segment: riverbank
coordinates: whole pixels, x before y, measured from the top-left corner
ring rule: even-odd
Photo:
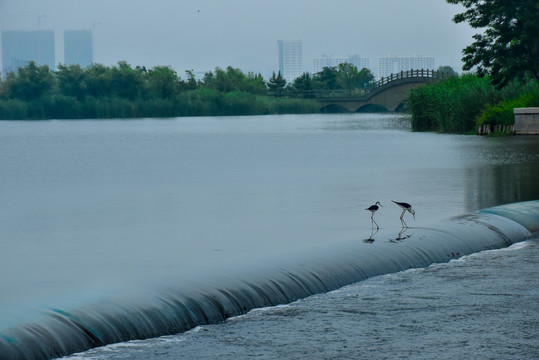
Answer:
[[[74,97],[60,95],[46,96],[33,101],[11,100],[0,100],[0,120],[35,120],[58,119],[102,119],[125,118],[204,116],[258,115],[281,114],[298,114],[319,113],[319,106],[315,101],[304,99],[289,99],[267,96],[255,95],[243,92],[222,93],[212,90],[192,90],[170,99],[144,99],[130,100],[117,97],[105,98],[86,97],[80,101]]]
[[[29,102],[18,100],[0,100],[0,120],[35,120],[58,119],[99,119],[130,118],[164,117],[204,116],[257,115],[302,114],[319,113],[319,106],[314,101],[302,99],[286,99],[267,96],[261,96],[240,92],[222,94],[216,91],[204,91],[192,90],[172,99],[129,100],[115,97],[104,99],[88,97],[80,101],[75,98],[67,96],[52,96]]]
[[[514,81],[502,89],[496,89],[490,82],[488,77],[479,78],[475,75],[467,74],[459,77],[453,77],[437,83],[427,85],[411,90],[409,95],[408,108],[412,116],[412,130],[417,131],[433,131],[447,133],[472,133],[489,134],[498,131],[512,132],[512,127],[515,123],[513,109],[518,108],[539,106],[539,83],[532,79],[522,82]]]
[[[268,91],[269,84],[258,74],[244,74],[241,70],[229,67],[225,70],[217,68],[214,72],[207,72],[202,80],[196,80],[192,72],[186,71],[187,79],[182,79],[172,68],[165,66],[157,66],[151,69],[138,66],[134,68],[125,62],[119,62],[117,66],[110,67],[98,64],[83,68],[77,65],[59,66],[57,71],[52,71],[46,66],[39,66],[30,61],[26,66],[20,67],[17,72],[8,73],[5,79],[0,78],[0,120],[86,119],[204,116],[290,114],[319,113],[319,105],[312,100],[281,97]]]

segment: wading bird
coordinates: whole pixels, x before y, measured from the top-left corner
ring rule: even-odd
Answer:
[[[410,212],[413,216],[415,221],[415,212],[410,204],[403,202],[399,202],[391,200],[393,202],[403,209],[402,213],[400,217],[401,222],[402,226],[408,228],[408,227],[404,220],[403,221],[403,217],[406,211]]]
[[[375,204],[370,206],[369,208],[365,209],[366,210],[371,211],[371,218],[372,222],[371,225],[374,224],[376,224],[377,228],[378,231],[379,227],[378,225],[373,218],[374,214],[379,208],[380,205],[380,207],[383,206],[379,203],[381,202],[376,202]]]

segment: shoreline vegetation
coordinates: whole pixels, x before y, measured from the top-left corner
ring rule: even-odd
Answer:
[[[522,80],[514,80],[501,88],[497,88],[493,85],[489,76],[481,77],[474,74],[459,75],[433,84],[429,84],[410,90],[407,107],[412,116],[411,123],[413,131],[432,131],[446,133],[461,133],[476,134],[478,128],[484,125],[488,125],[494,128],[504,128],[514,124],[513,108],[539,106],[539,82],[532,77]]]
[[[317,91],[345,90],[351,94],[364,95],[374,82],[373,74],[366,68],[359,70],[351,63],[342,63],[335,67],[327,67],[315,74],[304,73],[288,85],[280,72],[265,82],[261,74],[247,73],[232,67],[206,72],[202,80],[196,80],[193,71],[186,71],[186,80],[181,79],[173,69],[167,66],[157,66],[149,70],[139,66],[132,68],[125,60],[111,67],[95,63],[84,69],[77,65],[58,65],[58,70],[52,71],[46,66],[39,66],[31,61],[26,65],[0,79],[0,119],[12,120],[165,117],[320,113],[320,107],[312,97]],[[539,6],[536,1],[472,0],[445,0],[450,4],[460,4],[467,10],[452,17],[455,23],[465,22],[483,32],[473,35],[474,42],[462,50],[465,71],[474,71],[457,77],[452,68],[442,67],[438,70],[449,71],[449,79],[411,89],[405,107],[411,115],[412,130],[454,133],[476,133],[478,128],[510,129],[514,121],[513,108],[539,106]]]
[[[58,71],[52,71],[46,66],[39,66],[31,60],[26,66],[19,67],[17,72],[8,73],[4,81],[0,79],[0,120],[90,119],[161,117],[242,115],[252,115],[319,112],[319,105],[312,100],[300,98],[288,98],[279,94],[271,94],[262,76],[250,73],[246,75],[238,69],[229,67],[225,70],[217,68],[215,72],[208,72],[202,81],[196,81],[192,71],[186,71],[187,80],[181,79],[173,69],[167,66],[157,66],[149,70],[143,67],[132,68],[127,62],[121,61],[115,66],[105,66],[97,63],[83,69],[78,65],[58,65]],[[275,91],[281,91],[278,85]]]
[[[473,0],[446,0],[448,4],[460,5],[467,10],[452,17],[455,23],[465,23],[481,31],[473,36],[474,41],[462,50],[464,64],[463,69],[475,73],[453,78],[439,83],[412,90],[409,95],[409,109],[412,114],[412,129],[418,131],[433,131],[455,133],[475,133],[478,128],[511,129],[514,122],[513,108],[539,106],[539,39],[537,35],[539,31],[539,5],[537,1]]]
[[[336,67],[328,67],[313,75],[305,73],[288,85],[280,73],[272,75],[267,82],[261,74],[243,73],[240,69],[229,67],[205,73],[203,79],[196,80],[193,71],[186,71],[186,79],[182,79],[170,66],[159,66],[149,69],[140,66],[134,67],[122,60],[116,66],[105,66],[101,64],[93,64],[85,68],[78,65],[59,65],[56,71],[50,70],[48,66],[40,66],[31,60],[27,65],[19,67],[17,71],[8,73],[4,80],[0,79],[0,120],[88,119],[117,118],[207,116],[286,114],[320,113],[321,106],[312,97],[314,92],[339,90],[359,94],[364,93],[375,80],[369,69],[358,70],[353,64],[347,63],[340,64]]]
[[[320,104],[310,97],[313,92],[328,90],[345,90],[363,95],[375,80],[367,68],[359,71],[353,65],[345,63],[333,68],[326,68],[312,77],[307,72],[288,85],[279,72],[266,82],[260,74],[244,73],[239,69],[228,67],[224,69],[216,68],[214,72],[207,72],[202,80],[196,80],[192,71],[185,71],[188,79],[184,80],[169,66],[157,66],[149,70],[138,66],[133,68],[127,62],[121,61],[115,67],[95,64],[83,69],[78,65],[58,65],[58,71],[52,71],[46,66],[38,66],[32,61],[15,72],[9,73],[5,80],[0,79],[0,120],[94,119],[203,116],[225,116],[320,113]],[[405,109],[411,116],[412,131],[430,131],[446,133],[476,134],[478,128],[485,125],[497,129],[509,128],[514,122],[513,107],[539,107],[539,83],[535,78],[515,79],[501,88],[494,87],[489,75],[465,74],[458,76],[450,67],[440,67],[449,77],[436,83],[423,85],[411,90],[405,104]]]

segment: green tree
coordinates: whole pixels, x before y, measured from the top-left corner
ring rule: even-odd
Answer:
[[[374,80],[374,77],[369,69],[364,68],[359,71],[356,66],[347,62],[345,62],[338,65],[337,70],[337,83],[340,88],[345,90],[364,89],[368,87]]]
[[[338,80],[338,72],[336,67],[323,67],[322,71],[319,72],[314,75],[313,80],[318,83],[319,87],[325,90],[334,90],[339,88],[337,78]]]
[[[202,81],[203,86],[207,87],[211,87],[212,82],[214,78],[214,73],[211,71],[207,71],[209,72],[205,72]]]
[[[286,85],[286,81],[282,76],[280,70],[277,75],[273,71],[272,75],[268,81],[267,84],[270,94],[274,96],[281,96],[284,94],[284,90]]]
[[[185,82],[184,83],[185,88],[188,90],[193,90],[197,89],[197,82],[195,77],[194,70],[186,70],[185,72],[187,76],[187,81]]]
[[[442,78],[446,78],[456,76],[458,76],[457,72],[450,66],[439,66],[438,70],[437,70],[439,74]]]
[[[259,95],[265,95],[267,91],[266,83],[263,77],[260,73],[256,74],[252,72],[249,72],[246,77],[246,87],[244,90],[252,94]]]
[[[358,80],[360,88],[365,89],[369,87],[374,84],[374,76],[371,71],[371,70],[366,68],[362,68],[359,73],[359,80]]]
[[[223,92],[242,91],[245,78],[245,74],[239,69],[230,66],[225,70],[216,67],[214,75],[211,82],[210,87],[219,91]]]
[[[337,68],[337,82],[339,86],[343,89],[347,90],[351,90],[360,87],[359,71],[356,66],[348,62],[344,62],[339,64]]]
[[[56,80],[48,66],[44,65],[39,66],[33,61],[29,61],[28,65],[18,68],[17,72],[12,72],[8,73],[5,83],[7,90],[8,97],[27,101],[34,100],[44,95],[52,89]]]
[[[112,77],[110,68],[98,63],[95,63],[86,69],[86,84],[87,94],[93,97],[98,98],[108,96],[112,94],[111,79]]]
[[[302,96],[308,98],[313,97],[313,83],[312,76],[307,72],[305,72],[293,81],[293,88],[298,92],[302,94]]]
[[[87,92],[86,83],[86,74],[79,64],[74,64],[67,66],[59,63],[56,75],[59,89],[61,94],[67,96],[71,96],[76,97],[79,101],[83,100]]]
[[[479,76],[490,74],[493,84],[500,89],[515,78],[525,78],[528,73],[539,81],[539,2],[535,0],[446,0],[450,4],[460,4],[466,8],[465,12],[455,15],[453,19],[455,23],[468,22],[472,28],[486,28],[483,34],[477,34],[472,37],[476,40],[463,50],[464,69],[469,70],[476,67]]]
[[[144,83],[142,70],[133,69],[126,61],[120,61],[117,66],[113,67],[110,72],[111,78],[111,84],[114,95],[128,99],[133,100],[137,98],[141,91]]]
[[[155,66],[155,67],[146,72],[146,86],[150,97],[153,97],[165,99],[173,96],[179,92],[179,79],[176,71],[168,66]]]
[[[5,85],[5,81],[2,76],[2,74],[0,71],[0,99],[5,98],[7,91],[7,89]]]
[[[263,78],[261,74],[257,74],[250,72],[246,75],[239,69],[228,66],[225,71],[217,66],[214,72],[206,72],[199,84],[200,87],[212,89],[226,93],[235,91],[246,92],[258,95],[262,95],[266,93],[266,86]]]

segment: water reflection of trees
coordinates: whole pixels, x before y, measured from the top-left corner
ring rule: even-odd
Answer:
[[[467,211],[474,211],[478,209],[510,203],[533,200],[539,199],[539,163],[529,163],[525,164],[509,164],[482,166],[472,168],[468,168],[465,172],[465,199]]]

